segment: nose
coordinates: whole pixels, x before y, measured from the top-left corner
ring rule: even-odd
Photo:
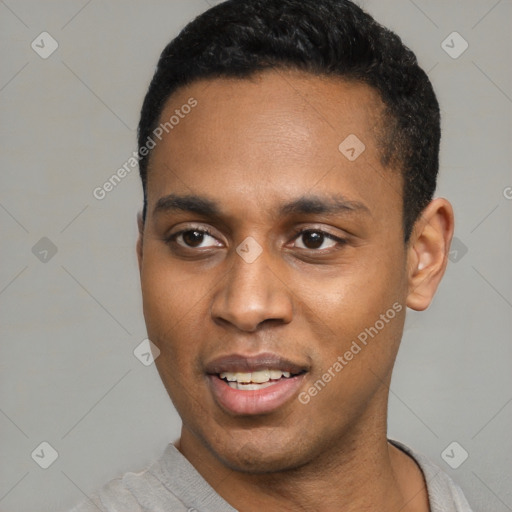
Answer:
[[[265,322],[272,322],[278,324],[285,324],[291,322],[293,314],[293,303],[291,293],[283,278],[279,277],[275,269],[271,268],[265,250],[255,261],[249,263],[237,254],[233,254],[233,265],[222,281],[222,286],[214,296],[211,311],[212,318],[218,324],[229,324],[242,331],[249,332],[254,332]]]

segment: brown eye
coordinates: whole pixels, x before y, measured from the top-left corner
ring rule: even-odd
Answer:
[[[198,247],[202,242],[204,238],[205,233],[204,232],[193,230],[195,231],[187,231],[182,234],[182,238],[186,245],[190,246],[191,247]]]
[[[322,233],[310,231],[311,232],[304,232],[302,235],[302,240],[305,246],[309,249],[317,249],[322,246],[325,237]]]
[[[303,249],[316,250],[320,249],[321,250],[329,249],[338,245],[342,245],[346,242],[342,239],[320,230],[303,230],[298,235],[296,239],[296,247]]]
[[[205,229],[185,229],[174,234],[167,238],[166,242],[169,244],[175,244],[184,248],[191,249],[199,248],[203,249],[215,247],[220,247],[223,245],[210,232],[209,230]]]

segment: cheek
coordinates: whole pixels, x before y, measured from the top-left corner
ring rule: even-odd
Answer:
[[[339,298],[340,302],[324,303],[323,318],[317,315],[315,320],[309,319],[310,328],[315,321],[316,346],[313,352],[314,369],[308,380],[308,384],[299,397],[301,403],[315,411],[313,415],[317,423],[323,425],[322,429],[332,430],[334,435],[340,423],[351,423],[355,417],[363,414],[372,402],[383,399],[382,391],[387,389],[400,341],[403,327],[405,308],[399,300],[392,301],[394,294],[389,294],[384,289],[382,295],[369,294],[366,302],[358,302],[360,296],[349,288]]]
[[[147,251],[142,263],[141,280],[144,315],[149,337],[163,351],[175,351],[180,347],[185,348],[195,345],[190,343],[196,336],[197,323],[194,319],[205,307],[205,293],[206,289],[204,279],[201,275],[185,275],[170,263],[168,259],[156,252]]]
[[[371,249],[360,255],[357,260],[328,278],[303,284],[297,292],[304,300],[303,316],[317,340],[312,356],[317,363],[313,382],[321,381],[317,387],[322,389],[322,382],[329,382],[328,390],[319,401],[329,407],[329,400],[341,403],[353,398],[355,402],[367,399],[388,375],[392,368],[400,342],[405,315],[406,278],[403,269],[403,255],[397,254],[382,255],[378,260],[371,254],[377,252]]]
[[[296,296],[300,297],[305,306],[304,313],[323,322],[328,329],[344,338],[350,335],[356,335],[361,330],[372,325],[396,302],[403,303],[407,289],[407,283],[404,267],[404,256],[400,254],[384,255],[376,259],[372,253],[378,252],[370,247],[359,253],[350,261],[329,273],[319,277],[303,274],[295,279]]]
[[[198,387],[201,383],[198,377],[194,362],[197,360],[197,353],[202,336],[200,331],[204,323],[199,320],[205,305],[205,286],[199,283],[201,275],[185,275],[169,262],[165,255],[147,251],[143,261],[141,276],[144,315],[149,339],[160,349],[160,355],[155,361],[156,367],[173,403],[182,416],[186,416],[190,407],[198,401]]]

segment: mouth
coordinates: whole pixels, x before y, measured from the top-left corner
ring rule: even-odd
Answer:
[[[233,415],[253,415],[270,413],[281,407],[296,394],[308,370],[307,366],[294,363],[273,354],[262,354],[248,357],[233,355],[218,359],[207,365],[207,374],[211,392],[215,402],[225,411]]]

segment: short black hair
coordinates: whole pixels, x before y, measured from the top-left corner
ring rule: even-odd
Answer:
[[[294,69],[322,76],[334,76],[366,84],[377,90],[384,105],[381,156],[383,165],[398,167],[403,175],[403,218],[404,240],[408,242],[413,225],[434,194],[439,166],[440,120],[439,106],[432,86],[426,74],[419,66],[413,52],[405,46],[397,35],[379,24],[368,14],[350,0],[228,0],[211,8],[189,23],[163,51],[143,103],[138,131],[139,164],[144,193],[144,218],[147,206],[146,184],[149,152],[140,153],[157,126],[166,101],[177,89],[200,79],[228,78],[248,78],[265,69]]]

